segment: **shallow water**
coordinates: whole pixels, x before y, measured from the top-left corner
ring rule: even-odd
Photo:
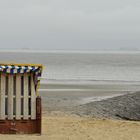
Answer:
[[[0,61],[3,62],[26,63],[42,63],[44,66],[43,74],[41,79],[41,83],[45,86],[41,86],[42,90],[40,93],[41,94],[44,92],[54,94],[59,94],[63,92],[71,94],[82,93],[80,96],[82,97],[84,92],[84,94],[91,92],[94,95],[86,98],[94,98],[96,92],[99,97],[102,95],[105,96],[110,96],[122,93],[133,92],[140,90],[140,52],[97,52],[93,51],[79,52],[69,51],[71,52],[61,51],[29,51],[17,51],[10,52],[4,51],[0,51]],[[104,85],[108,85],[108,87]]]
[[[112,52],[95,52],[75,53],[69,52],[71,53],[65,52],[42,52],[31,52],[33,51],[27,52],[29,53],[22,51],[24,52],[0,52],[0,61],[3,62],[8,62],[29,63],[41,63],[45,66],[44,69],[42,78],[46,78],[52,80],[56,80],[79,81],[99,81],[97,80],[104,81],[123,81],[125,82],[140,81],[140,53],[136,52],[131,53],[125,52],[116,52],[118,53]]]

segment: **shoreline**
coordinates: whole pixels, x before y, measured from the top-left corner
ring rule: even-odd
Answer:
[[[136,109],[132,107],[134,106],[138,107],[140,100],[139,93],[140,95],[140,87],[139,85],[123,84],[115,84],[113,83],[109,84],[98,83],[94,84],[94,83],[90,84],[84,83],[79,83],[76,85],[72,83],[71,84],[63,83],[49,83],[45,84],[41,84],[39,92],[39,95],[42,96],[43,102],[43,106],[44,112],[52,112],[59,111],[61,112],[75,114],[83,117],[84,116],[99,118],[105,118],[126,119],[139,120],[140,116],[135,116],[136,113],[138,114]],[[126,108],[129,113],[127,115],[122,111],[126,112]],[[131,112],[135,115],[134,116],[130,116]],[[134,112],[133,113],[134,109],[137,112]],[[137,100],[132,100],[135,99]]]
[[[140,121],[140,110],[139,112],[140,104],[140,92],[136,92],[136,93],[127,94],[114,97],[101,100],[97,101],[93,101],[86,103],[73,106],[69,107],[65,106],[54,107],[54,109],[51,105],[51,108],[47,107],[46,109],[44,105],[44,107],[43,114],[47,114],[51,116],[64,116],[62,115],[70,116],[74,116],[84,118],[96,119],[103,120],[101,119],[110,120],[122,120],[127,121],[125,120],[132,121]]]
[[[78,106],[73,109],[72,112],[77,115],[82,116],[94,118],[98,118],[113,119],[129,120],[136,121],[140,121],[140,110],[139,112],[140,104],[140,92],[134,92],[136,93],[127,94],[119,96],[118,96],[111,98],[99,101],[96,101],[88,103],[81,105]]]
[[[99,101],[114,97],[131,93],[136,93],[134,92],[140,91],[140,85],[136,84],[126,84],[116,83],[118,84],[110,83],[105,84],[103,83],[89,83],[91,84],[85,83],[77,83],[76,85],[72,83],[49,83],[48,81],[48,83],[40,85],[39,95],[42,96],[43,103],[43,107],[45,111],[66,111],[76,106],[81,105],[95,101]]]

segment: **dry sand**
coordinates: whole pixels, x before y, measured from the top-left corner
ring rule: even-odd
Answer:
[[[43,132],[41,136],[31,135],[0,135],[0,140],[140,140],[140,122],[112,120],[100,120],[88,118],[84,118],[76,116],[74,116],[57,112],[58,113],[48,114],[44,114],[43,119]]]

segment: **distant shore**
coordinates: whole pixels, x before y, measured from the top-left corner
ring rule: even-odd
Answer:
[[[89,54],[93,54],[91,53],[95,54],[99,54],[97,53],[101,54],[101,53],[103,54],[108,53],[123,54],[139,54],[140,52],[140,50],[138,49],[131,49],[133,50],[126,49],[122,50],[116,49],[118,50],[112,49],[113,50],[109,49],[102,50],[94,49],[96,50],[92,49],[91,50],[87,49],[89,50],[83,49],[84,50],[80,49],[82,50],[76,50],[72,49],[74,50],[66,49],[65,50],[61,49],[57,50],[56,48],[56,50],[52,50],[48,49],[49,50],[45,49],[36,49],[25,48],[21,49],[11,49],[13,50],[9,49],[0,49],[0,53],[4,53],[2,52],[8,53],[6,52],[11,53],[17,53],[15,52],[22,53],[82,53],[87,54],[85,53]]]

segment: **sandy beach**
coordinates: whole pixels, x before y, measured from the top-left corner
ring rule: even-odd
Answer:
[[[1,0],[0,3],[0,92],[0,140],[140,140],[140,0],[62,0]]]
[[[111,98],[117,96],[124,95],[130,93],[134,93],[138,91],[140,91],[140,87],[139,84],[135,83],[131,83],[109,82],[89,82],[91,83],[83,82],[69,82],[65,81],[59,82],[54,82],[47,81],[47,83],[45,84],[41,84],[40,87],[39,94],[42,98],[43,104],[43,110],[51,112],[52,111],[60,111],[65,112],[75,107],[76,106],[81,105],[95,101],[99,101],[105,99]]]
[[[66,97],[71,99],[73,103],[78,101],[77,100],[76,96],[77,97],[81,95],[84,97],[88,97],[93,96],[94,91],[86,94],[79,92],[75,95],[75,92],[72,94],[65,92],[52,92],[48,94],[48,92],[43,96],[41,91],[39,95],[42,95],[43,103],[43,108],[42,131],[42,135],[0,135],[0,139],[3,140],[19,140],[19,139],[23,140],[27,139],[28,140],[47,140],[45,139],[54,140],[139,140],[140,138],[140,122],[138,121],[130,121],[122,119],[121,120],[117,118],[113,118],[113,114],[111,114],[112,118],[108,118],[96,117],[93,116],[94,113],[98,113],[93,109],[97,109],[99,111],[99,115],[102,115],[102,110],[103,112],[104,108],[100,108],[100,104],[102,107],[106,107],[106,109],[110,109],[110,112],[114,112],[113,110],[111,111],[111,106],[107,106],[108,104],[112,104],[113,109],[117,111],[118,113],[118,105],[121,104],[122,109],[121,107],[119,110],[122,110],[121,114],[121,116],[124,108],[126,108],[126,104],[127,104],[128,107],[130,104],[129,110],[126,112],[131,114],[132,109],[133,110],[135,111],[133,107],[134,105],[139,111],[139,104],[140,96],[139,92],[135,93],[123,94],[120,96],[115,97],[106,99],[104,100],[91,102],[83,104],[78,103],[80,104],[75,103],[75,104],[70,106],[70,102],[65,99]],[[134,115],[132,116],[139,115],[135,117],[140,117],[139,112],[137,112],[132,114]],[[84,113],[87,113],[88,109],[89,113],[86,117]],[[127,103],[125,104],[123,104],[123,101]],[[69,104],[70,108],[67,108]],[[131,106],[132,102],[134,104]],[[79,113],[81,115],[76,115]],[[48,100],[44,99],[48,98]],[[58,100],[59,97],[59,102]],[[75,100],[73,99],[76,98]],[[119,104],[116,103],[118,102]]]
[[[108,118],[102,119],[104,118],[96,118],[92,117],[93,114],[87,116],[81,115],[77,115],[75,114],[80,111],[81,114],[85,111],[85,107],[89,106],[89,111],[91,110],[92,104],[97,104],[97,108],[99,104],[105,105],[108,103],[116,101],[122,99],[125,103],[125,97],[129,96],[127,92],[133,92],[133,90],[136,90],[136,86],[130,85],[132,86],[126,85],[115,85],[111,87],[108,85],[101,85],[103,86],[96,85],[95,87],[91,86],[94,90],[94,91],[87,92],[83,91],[84,92],[78,91],[69,91],[65,92],[65,91],[48,90],[47,92],[42,90],[39,94],[43,97],[43,109],[42,132],[42,136],[30,135],[16,135],[18,136],[10,135],[0,135],[1,140],[10,140],[12,139],[17,140],[21,139],[40,140],[47,140],[45,139],[54,140],[140,140],[140,121],[134,121],[120,120],[117,118],[113,119],[113,118],[108,119]],[[103,90],[105,96],[105,92],[107,96],[116,93],[122,93],[122,97],[120,96],[112,98],[108,98],[105,100],[94,102],[88,99],[88,103],[81,104],[81,97],[79,100],[79,96],[84,98],[88,98],[99,95],[97,91],[100,89]],[[138,98],[139,93],[128,93],[133,96],[129,98],[135,99],[133,95]],[[49,89],[54,89],[54,86],[48,84]],[[57,89],[61,89],[61,85],[56,85]],[[41,88],[43,89],[47,89],[45,85],[42,85]],[[70,86],[62,86],[67,90]],[[90,87],[88,84],[88,89],[92,89]],[[74,107],[80,107],[78,110]],[[83,85],[82,87],[84,89],[86,89]],[[113,105],[117,108],[116,104]],[[83,110],[80,110],[82,106]],[[135,106],[138,103],[136,102]],[[73,87],[70,89],[74,89]],[[114,90],[114,92],[111,91]],[[75,112],[72,111],[77,111]]]
[[[54,112],[56,113],[48,114],[44,114],[43,116],[42,129],[43,131],[41,136],[33,135],[0,135],[0,139],[3,140],[30,140],[47,140],[45,139],[52,140],[139,140],[140,138],[140,132],[139,134],[140,128],[140,122],[112,120],[95,119],[91,118],[85,118],[72,115],[70,115],[58,112]]]
[[[41,81],[41,85],[39,90],[39,94],[42,98],[43,109],[42,130],[42,136],[32,135],[0,135],[0,140],[26,140],[47,140],[45,139],[54,140],[140,140],[140,110],[139,112],[140,104],[140,84],[139,78],[140,72],[139,64],[140,55],[138,54],[131,55],[125,54],[126,55],[116,54],[118,55],[110,54],[90,54],[49,54],[45,53],[37,54],[39,53],[26,54],[22,55],[18,53],[12,54],[1,53],[0,58],[5,61],[10,59],[12,62],[17,60],[21,63],[28,61],[31,63],[43,63],[45,67],[43,75]],[[32,58],[29,61],[28,58]],[[39,58],[36,57],[38,54]]]

